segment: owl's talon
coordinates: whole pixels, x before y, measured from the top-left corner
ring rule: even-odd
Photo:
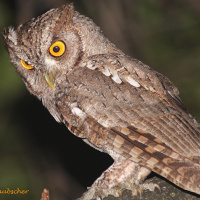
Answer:
[[[141,200],[142,194],[142,192],[140,188],[137,189],[137,194]]]
[[[122,185],[120,186],[124,189],[122,190],[126,189],[131,191],[132,192],[132,196],[139,196],[140,200],[142,197],[142,192],[145,190],[154,191],[156,187],[159,191],[161,191],[160,186],[158,184],[150,182],[151,181],[147,181],[144,183],[140,183],[142,184],[135,183],[135,177],[133,177],[128,180]]]
[[[122,190],[120,188],[118,191],[119,197],[123,196],[122,195]]]
[[[161,191],[160,186],[158,184],[150,182],[145,182],[147,183],[143,183],[141,186],[143,190],[145,190],[154,191],[156,187],[161,193]]]
[[[161,191],[161,189],[159,185],[157,184],[155,184],[155,189],[156,187],[159,191],[160,193]]]

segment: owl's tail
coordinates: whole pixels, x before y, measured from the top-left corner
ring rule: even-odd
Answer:
[[[152,166],[152,170],[157,173],[166,178],[178,186],[184,189],[195,193],[200,194],[200,168],[199,159],[198,162],[193,162],[193,158],[186,158],[176,159],[168,157],[163,159],[158,163],[154,166]]]
[[[121,153],[125,157],[142,166],[147,168],[164,177],[178,186],[184,189],[195,193],[200,194],[200,157],[185,157],[176,152],[171,148],[157,138],[150,134],[141,131],[132,127],[124,128],[115,128],[111,129],[107,139],[108,142],[113,145],[113,150]]]

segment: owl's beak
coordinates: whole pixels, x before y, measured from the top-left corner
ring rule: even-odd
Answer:
[[[44,77],[47,83],[51,88],[55,89],[54,82],[54,78],[52,74],[46,74],[45,72]]]

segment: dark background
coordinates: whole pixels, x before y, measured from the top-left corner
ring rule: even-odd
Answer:
[[[10,64],[8,55],[0,38],[0,136],[0,191],[7,188],[12,189],[18,188],[30,191],[25,195],[4,195],[0,194],[0,199],[39,200],[43,189],[46,188],[50,189],[51,200],[68,200],[79,197],[84,190],[112,163],[112,159],[108,156],[95,150],[67,131],[64,125],[58,124],[37,99],[29,94],[20,78],[15,72],[14,67]],[[106,36],[121,49],[129,55],[140,60],[168,77],[179,89],[181,98],[186,106],[197,119],[200,120],[200,0],[95,0],[78,0],[73,1],[76,9],[81,13],[93,19],[101,28]],[[37,16],[50,9],[69,2],[65,0],[0,0],[0,32],[4,27],[15,26]]]

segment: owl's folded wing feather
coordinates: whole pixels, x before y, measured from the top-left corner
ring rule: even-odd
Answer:
[[[117,152],[134,162],[138,163],[142,166],[146,167],[155,172],[166,178],[177,185],[187,190],[193,191],[200,194],[200,175],[199,177],[200,169],[199,160],[195,163],[192,159],[183,157],[175,151],[160,140],[150,134],[134,128],[135,127],[117,127],[111,129],[108,137],[108,141],[112,144],[113,151]]]
[[[60,91],[57,95],[58,104],[57,107],[64,121],[72,132],[83,138],[87,138],[89,142],[101,150],[106,146],[106,150],[110,149],[129,159],[146,167],[162,175],[181,187],[193,191],[200,193],[199,185],[200,177],[193,175],[200,172],[199,157],[200,152],[199,125],[196,121],[185,109],[178,95],[178,91],[168,79],[138,62],[132,59],[125,70],[121,60],[120,67],[117,72],[118,77],[113,78],[116,71],[107,68],[110,73],[106,72],[106,63],[99,68],[90,66],[75,69],[72,74],[68,74],[66,78],[59,87],[65,89],[65,91]],[[132,67],[132,73],[127,69]],[[124,69],[124,74],[120,74]],[[131,78],[127,78],[129,73]],[[74,116],[74,121],[70,116]],[[138,71],[134,75],[134,71]],[[100,60],[101,65],[103,61]]]
[[[199,156],[200,150],[199,124],[185,109],[178,95],[178,91],[172,83],[167,78],[152,70],[147,66],[138,61],[122,57],[118,56],[113,57],[111,56],[104,59],[106,55],[100,55],[90,59],[92,63],[96,63],[94,68],[90,63],[84,67],[75,69],[72,73],[68,75],[63,83],[68,86],[65,91],[71,99],[66,101],[73,103],[76,102],[77,107],[87,115],[92,117],[99,123],[105,127],[110,128],[119,126],[120,127],[125,127],[132,126],[145,132],[146,132],[159,139],[175,151],[186,157]],[[122,82],[118,83],[113,77],[114,75],[119,77]],[[139,84],[134,86],[130,80],[133,80]],[[103,73],[107,69],[110,73],[110,75]],[[126,67],[123,63],[127,63]]]

